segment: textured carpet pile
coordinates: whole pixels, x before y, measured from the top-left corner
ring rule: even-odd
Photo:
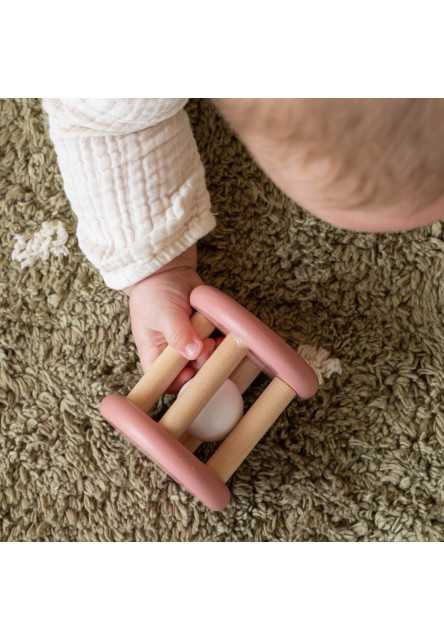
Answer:
[[[103,396],[113,392],[126,394],[142,374],[130,330],[127,302],[123,294],[108,289],[77,247],[75,221],[66,198],[40,102],[34,99],[0,100],[0,178],[1,236],[0,259],[0,535],[2,541],[444,541],[444,406],[443,303],[444,229],[441,223],[402,234],[360,234],[331,228],[291,202],[265,177],[206,100],[192,100],[187,107],[206,170],[207,182],[218,223],[216,230],[199,243],[199,269],[204,281],[231,295],[296,348],[304,344],[339,360],[342,369],[325,378],[315,399],[293,402],[229,481],[232,499],[225,511],[213,514],[191,497],[101,419],[97,408]],[[250,403],[266,382],[261,379],[245,396]],[[158,418],[172,399],[165,396],[152,414]]]

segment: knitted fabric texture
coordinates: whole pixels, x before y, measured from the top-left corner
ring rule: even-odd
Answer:
[[[324,382],[315,398],[293,401],[228,482],[233,497],[225,511],[214,513],[207,510],[101,419],[98,409],[101,398],[110,393],[127,394],[142,375],[131,333],[126,296],[105,286],[102,277],[80,251],[75,234],[76,221],[65,194],[41,102],[25,99],[0,101],[0,201],[2,226],[0,296],[0,537],[4,541],[444,541],[444,420],[443,292],[444,231],[442,222],[402,234],[362,234],[336,229],[318,220],[284,196],[262,173],[207,100],[191,100],[186,107],[200,152],[213,207],[218,213],[216,228],[199,242],[199,271],[205,282],[231,295],[319,367]],[[19,235],[28,243],[44,226],[60,221],[67,233],[66,255],[39,255],[26,268],[11,258]],[[256,398],[268,380],[261,376],[245,395],[246,406]],[[172,400],[166,395],[153,409],[152,416],[158,420]],[[215,445],[205,445],[197,452],[205,460]]]

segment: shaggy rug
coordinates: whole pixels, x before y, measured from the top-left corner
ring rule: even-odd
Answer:
[[[207,100],[191,100],[187,107],[204,165],[218,227],[199,243],[199,270],[205,282],[231,295],[313,362],[321,381],[319,393],[308,401],[296,400],[289,406],[229,481],[232,500],[223,512],[209,512],[101,419],[98,409],[101,399],[108,393],[127,393],[142,374],[131,334],[125,295],[108,289],[77,247],[74,217],[66,198],[40,102],[36,99],[0,100],[0,204],[1,208],[0,289],[0,515],[1,541],[444,541],[444,421],[443,286],[444,232],[442,222],[403,234],[360,234],[336,229],[316,219],[287,198],[265,177]],[[267,380],[261,378],[246,392],[246,403],[251,403]],[[158,418],[172,399],[165,395],[152,414]],[[205,445],[198,454],[205,458],[211,445]]]

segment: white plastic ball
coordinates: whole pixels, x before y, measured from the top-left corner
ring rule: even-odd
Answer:
[[[237,387],[231,380],[227,379],[192,423],[187,432],[194,437],[202,441],[210,442],[223,439],[234,427],[243,415],[244,408],[242,396]],[[179,397],[191,381],[191,380],[180,389]]]

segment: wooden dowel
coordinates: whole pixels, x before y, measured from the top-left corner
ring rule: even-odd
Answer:
[[[181,444],[183,444],[190,452],[194,453],[199,447],[202,443],[202,441],[192,436],[187,432],[184,433],[180,439]]]
[[[261,369],[255,364],[246,356],[230,376],[230,379],[235,383],[239,390],[242,395],[261,372]]]
[[[245,357],[229,377],[237,386],[241,394],[243,394],[261,372],[261,369],[247,357]],[[193,453],[198,449],[202,441],[186,433],[181,437],[181,442],[187,449]]]
[[[171,433],[176,439],[180,439],[200,412],[245,356],[248,349],[233,336],[229,333],[212,355],[192,379],[187,387],[158,422]]]
[[[144,412],[148,412],[165,392],[189,361],[168,345],[143,376],[128,395],[127,398],[134,404]],[[191,323],[203,340],[209,337],[215,328],[213,324],[198,312],[195,312],[191,318]]]
[[[274,378],[271,382],[234,429],[221,444],[206,464],[225,482],[228,480],[278,417],[296,395],[295,391],[279,378]]]

